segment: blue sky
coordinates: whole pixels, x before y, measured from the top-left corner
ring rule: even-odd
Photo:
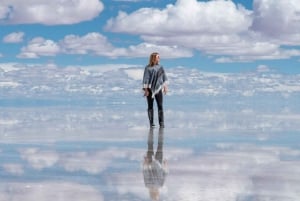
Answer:
[[[162,57],[162,64],[166,67],[172,67],[181,66],[197,68],[201,70],[219,72],[244,72],[253,71],[260,66],[286,73],[299,73],[300,49],[300,6],[297,0],[252,0],[217,1],[177,0],[152,1],[146,0],[89,0],[89,5],[83,0],[69,1],[55,0],[51,1],[41,0],[37,1],[29,0],[25,3],[21,0],[5,0],[0,2],[0,37],[1,41],[0,50],[0,65],[52,65],[60,67],[73,66],[98,66],[110,64],[122,65],[126,64],[143,66],[147,63],[148,55],[153,51],[159,51]]]

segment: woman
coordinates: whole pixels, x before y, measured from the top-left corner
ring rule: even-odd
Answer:
[[[167,77],[165,72],[162,66],[159,64],[160,58],[159,53],[155,52],[150,55],[149,62],[149,64],[145,67],[143,79],[143,83],[144,97],[145,95],[147,99],[148,109],[148,115],[150,126],[150,127],[154,127],[155,126],[153,121],[154,115],[153,105],[154,99],[155,98],[157,104],[158,110],[158,118],[160,127],[164,128],[164,122],[163,101],[163,93],[167,94]]]

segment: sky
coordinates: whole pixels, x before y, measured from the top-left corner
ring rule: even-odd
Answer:
[[[24,65],[39,66],[74,67],[78,66],[83,68],[93,66],[100,67],[109,65],[113,68],[122,65],[145,66],[152,51],[160,52],[162,65],[169,68],[180,66],[196,68],[204,71],[221,72],[250,72],[262,66],[284,73],[296,74],[300,72],[299,64],[300,58],[300,7],[299,0],[210,0],[163,0],[88,0],[74,0],[70,1],[60,0],[49,1],[45,0],[29,0],[25,2],[21,0],[1,0],[0,5],[0,66],[20,66]]]

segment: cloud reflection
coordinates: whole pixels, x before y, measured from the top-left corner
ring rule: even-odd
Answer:
[[[0,201],[31,201],[35,200],[40,201],[51,201],[55,200],[74,201],[104,201],[103,195],[96,189],[93,186],[61,181],[56,182],[10,182],[12,183],[6,182],[0,182]]]
[[[217,201],[230,201],[234,200],[243,201],[255,200],[256,201],[277,200],[284,201],[297,200],[299,197],[300,170],[297,168],[300,164],[299,160],[300,151],[289,148],[273,146],[261,146],[237,143],[226,146],[222,146],[213,151],[203,152],[199,154],[170,161],[172,172],[168,178],[167,184],[169,192],[169,200],[198,201],[208,201],[212,200]]]

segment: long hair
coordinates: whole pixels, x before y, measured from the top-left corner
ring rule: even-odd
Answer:
[[[149,64],[147,65],[152,66],[159,64],[158,63],[156,60],[157,55],[159,55],[159,53],[155,52],[154,52],[150,55],[149,60]]]

